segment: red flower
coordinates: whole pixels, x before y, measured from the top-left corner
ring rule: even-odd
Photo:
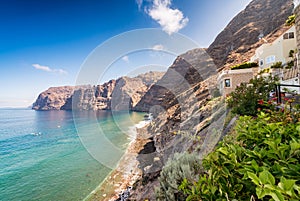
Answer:
[[[261,99],[262,100],[258,100],[258,104],[260,105],[263,105],[264,103],[265,102]]]
[[[270,100],[269,99],[268,104],[272,104],[272,101]]]
[[[284,100],[284,101],[288,101],[290,99],[285,97]]]

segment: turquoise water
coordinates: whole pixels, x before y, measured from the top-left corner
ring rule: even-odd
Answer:
[[[80,112],[74,115],[69,111],[43,111],[21,110],[8,110],[0,109],[0,201],[10,200],[82,200],[93,190],[97,187],[102,180],[107,176],[111,169],[95,160],[85,148],[80,139],[84,134],[85,141],[85,145],[98,147],[101,151],[101,142],[95,141],[95,136],[104,135],[107,140],[121,151],[125,151],[126,146],[129,142],[127,130],[143,119],[143,115],[138,113],[117,113],[113,115],[109,111],[87,112]],[[103,154],[110,158],[109,154],[103,150]],[[78,135],[77,130],[82,133]],[[99,128],[103,131],[99,133]],[[87,139],[91,139],[90,143]]]

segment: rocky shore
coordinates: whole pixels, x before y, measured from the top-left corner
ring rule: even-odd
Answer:
[[[104,181],[100,184],[98,188],[93,191],[85,200],[92,201],[110,201],[121,200],[120,197],[122,194],[125,195],[128,193],[135,182],[142,177],[142,171],[139,167],[138,155],[150,141],[151,135],[147,131],[147,127],[149,122],[142,122],[136,128],[136,135],[130,143],[123,157],[118,164],[116,169],[111,172]]]

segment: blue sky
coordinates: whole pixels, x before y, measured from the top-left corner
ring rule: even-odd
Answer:
[[[228,24],[230,20],[248,4],[251,0],[138,0],[111,0],[107,1],[95,0],[4,0],[0,2],[0,24],[1,28],[0,35],[0,107],[22,107],[31,105],[40,92],[52,86],[75,85],[76,79],[81,66],[87,57],[97,46],[115,36],[131,30],[147,28],[160,28],[168,34],[180,33],[195,41],[202,47],[207,47],[221,30]],[[106,79],[115,78],[134,70],[135,66],[147,66],[154,63],[164,69],[173,62],[174,55],[166,55],[152,62],[151,53],[129,55],[122,58],[114,64],[116,70],[110,73]]]

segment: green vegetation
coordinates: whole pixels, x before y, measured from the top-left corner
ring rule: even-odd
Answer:
[[[293,60],[288,62],[286,67],[284,68],[289,69],[290,69],[294,67],[294,61]]]
[[[289,57],[293,58],[294,56],[295,50],[290,50],[289,53]]]
[[[295,24],[295,19],[296,17],[294,13],[293,15],[289,16],[287,20],[286,19],[286,24],[287,26],[291,26]]]
[[[248,116],[240,117],[235,128],[236,133],[228,136],[218,146],[215,151],[209,154],[203,161],[203,166],[205,174],[200,175],[198,181],[193,182],[183,181],[179,188],[186,196],[186,200],[274,200],[278,201],[289,200],[300,200],[300,167],[299,163],[300,157],[300,135],[299,110],[292,112],[283,111],[274,111],[262,112],[255,118]]]
[[[165,167],[163,169],[160,176],[159,180],[160,184],[160,188],[156,189],[156,200],[160,201],[171,200],[185,200],[184,194],[178,189],[180,184],[184,180],[191,182],[197,179],[197,175],[201,172],[201,168],[199,159],[193,154],[184,153],[182,154],[175,154],[173,160],[169,160]]]
[[[232,108],[232,112],[239,115],[245,115],[256,116],[258,112],[257,109],[262,106],[260,106],[258,100],[262,100],[267,101],[269,97],[269,93],[274,89],[275,89],[275,84],[277,83],[278,79],[271,76],[267,77],[262,77],[258,78],[256,77],[250,80],[249,84],[243,83],[239,86],[237,87],[235,91],[231,93],[229,98],[227,100],[228,106]]]
[[[254,62],[244,62],[246,63],[239,64],[231,67],[231,70],[244,69],[256,67],[258,67],[258,63]]]
[[[269,67],[272,69],[276,69],[283,68],[282,62],[277,62],[273,64]]]
[[[234,91],[228,101],[233,111],[237,114],[241,115],[237,121],[233,130],[218,144],[216,148],[203,159],[200,166],[200,159],[195,159],[195,155],[185,154],[189,158],[186,160],[180,160],[180,158],[176,158],[168,163],[161,173],[160,181],[161,187],[157,190],[158,200],[178,200],[197,201],[201,200],[220,201],[228,201],[247,200],[251,201],[264,200],[271,200],[280,201],[289,200],[293,201],[300,200],[300,125],[300,105],[294,105],[292,99],[286,99],[286,105],[281,108],[272,100],[268,100],[268,94],[273,87],[277,80],[271,77],[265,78],[256,78],[250,81],[249,85],[243,84]]]

